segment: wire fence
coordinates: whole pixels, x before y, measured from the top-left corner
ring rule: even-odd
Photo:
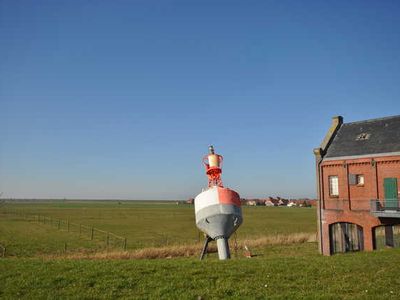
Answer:
[[[94,241],[98,241],[103,242],[107,248],[120,248],[126,251],[127,249],[127,237],[120,236],[108,231],[101,230],[92,226],[88,226],[83,224],[71,222],[68,220],[55,218],[48,216],[40,214],[29,213],[21,210],[12,210],[8,209],[3,211],[4,213],[20,217],[25,220],[51,226],[61,231],[65,231],[77,235],[81,238],[85,238]],[[5,257],[6,248],[0,245],[0,256],[2,252]],[[65,247],[66,249],[66,242]]]
[[[3,257],[3,259],[6,255],[6,247],[0,244],[0,257]]]

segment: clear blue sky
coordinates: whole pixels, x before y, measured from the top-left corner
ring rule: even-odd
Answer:
[[[236,190],[244,197],[261,197],[279,195],[289,197],[315,197],[315,171],[312,151],[322,140],[334,115],[343,115],[346,122],[400,114],[400,1],[93,1],[0,1],[0,189],[5,197],[164,199],[184,199],[196,195],[207,182],[200,162],[210,143],[225,157],[223,178],[225,185]]]

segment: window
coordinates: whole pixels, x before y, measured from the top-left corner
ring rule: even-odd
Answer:
[[[371,134],[369,133],[362,133],[358,135],[357,134],[356,140],[359,141],[368,140],[370,138]]]
[[[337,197],[339,196],[338,181],[338,176],[330,176],[328,177],[329,181],[329,192],[330,196]]]
[[[350,174],[348,175],[348,179],[349,185],[365,186],[364,185],[364,175],[360,174]]]
[[[364,186],[364,175],[356,175],[356,184],[359,186]]]

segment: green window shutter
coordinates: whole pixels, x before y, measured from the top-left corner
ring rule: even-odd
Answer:
[[[385,202],[385,206],[386,208],[390,208],[397,209],[398,205],[398,193],[397,178],[384,178],[384,186]]]

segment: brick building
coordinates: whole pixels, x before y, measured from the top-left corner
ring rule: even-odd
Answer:
[[[399,207],[400,155],[400,116],[391,117],[348,123],[343,123],[343,118],[339,116],[333,118],[331,127],[319,148],[314,149],[316,161],[318,204],[318,231],[320,252],[325,255],[342,252],[380,249],[384,247],[400,247],[400,211]]]

